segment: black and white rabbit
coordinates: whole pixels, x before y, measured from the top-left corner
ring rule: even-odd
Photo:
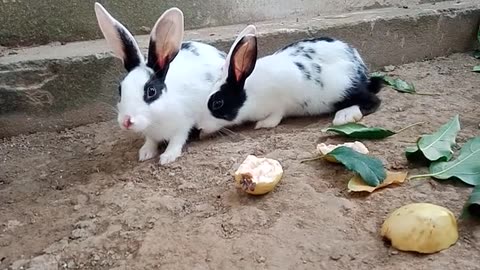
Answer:
[[[257,60],[257,43],[255,26],[249,25],[238,37],[232,46],[224,64],[221,78],[216,83],[206,105],[208,109],[197,127],[206,133],[212,133],[226,126],[235,125],[248,121],[256,121],[255,129],[276,127],[284,117],[314,115],[337,112],[332,123],[336,125],[359,121],[364,116],[376,111],[382,101],[376,95],[382,87],[382,81],[378,78],[369,78],[367,68],[356,49],[341,41],[326,37],[302,40],[294,43],[270,55]]]
[[[128,73],[119,85],[118,122],[121,128],[143,134],[146,140],[139,152],[139,160],[143,161],[158,156],[158,142],[169,141],[164,153],[160,155],[160,164],[166,164],[174,161],[181,155],[183,147],[187,141],[190,131],[194,130],[197,121],[202,110],[207,110],[200,104],[205,104],[212,89],[214,82],[219,78],[222,66],[225,60],[225,54],[212,46],[197,42],[182,42],[184,34],[184,19],[182,11],[177,8],[172,8],[164,12],[155,24],[151,32],[147,61],[143,56],[134,38],[127,28],[110,15],[101,4],[95,2],[95,11],[98,23],[105,38],[115,55],[123,61],[124,66]]]

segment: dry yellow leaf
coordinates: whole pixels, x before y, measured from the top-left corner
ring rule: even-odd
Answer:
[[[400,184],[404,182],[405,181],[407,176],[407,172],[395,172],[387,171],[387,176],[385,180],[379,186],[375,187],[370,186],[364,182],[362,178],[358,175],[355,176],[351,179],[350,180],[348,184],[348,190],[354,192],[370,192],[370,193],[378,189],[394,184]]]

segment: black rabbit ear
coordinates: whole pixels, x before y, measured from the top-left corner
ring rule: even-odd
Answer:
[[[228,75],[227,80],[243,85],[245,81],[250,75],[254,70],[257,58],[257,40],[255,36],[250,34],[245,36],[237,43],[232,52],[230,62]]]
[[[110,15],[104,7],[100,3],[95,3],[95,11],[98,24],[107,42],[113,51],[116,57],[120,58],[123,62],[124,66],[127,71],[130,71],[144,62],[144,58],[140,50],[138,45],[133,36],[127,29],[127,28]]]
[[[180,49],[184,34],[184,19],[182,11],[177,8],[170,8],[169,10],[165,11],[155,24],[150,35],[150,40],[147,65],[152,68],[157,76],[165,76],[168,70],[169,64],[174,60]]]

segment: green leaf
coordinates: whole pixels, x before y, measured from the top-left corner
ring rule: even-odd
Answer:
[[[480,73],[480,65],[476,66],[474,66],[472,70],[473,72],[477,72]]]
[[[463,209],[462,216],[463,217],[473,217],[480,218],[480,185],[477,185],[473,190]]]
[[[477,32],[477,39],[480,44],[480,25],[479,28]]]
[[[341,134],[347,137],[359,139],[382,139],[396,134],[396,132],[385,129],[377,127],[368,127],[364,125],[357,123],[347,123],[347,124],[335,126],[332,126],[322,130],[322,132],[332,131],[336,133]]]
[[[449,122],[441,126],[439,130],[429,135],[423,135],[417,142],[416,146],[407,148],[406,153],[406,157],[410,160],[414,160],[418,158],[421,154],[427,159],[431,161],[447,161],[451,159],[453,155],[453,151],[452,148],[455,144],[456,135],[460,129],[459,115],[455,115]]]
[[[475,137],[464,144],[457,159],[446,162],[435,162],[430,167],[430,174],[424,175],[412,176],[410,179],[422,177],[432,177],[439,180],[444,180],[452,178],[456,178],[467,184],[474,186],[480,185],[480,137]]]
[[[474,58],[479,59],[480,59],[480,50],[475,50],[473,54]]]
[[[386,84],[390,86],[394,89],[399,92],[406,93],[412,93],[410,94],[416,93],[415,87],[413,84],[397,78],[393,78],[384,74],[379,72],[375,72],[375,73],[370,74],[370,77],[377,77],[382,79]]]
[[[391,85],[393,89],[397,90],[398,92],[409,93],[414,93],[416,92],[415,87],[412,83],[409,83],[403,80],[397,78],[392,81],[394,82],[389,85]]]
[[[387,175],[382,161],[378,159],[358,152],[348,147],[344,146],[340,146],[335,149],[327,154],[326,156],[334,157],[337,161],[343,164],[347,169],[356,172],[364,180],[367,185],[375,187],[381,184],[385,179]]]
[[[430,172],[434,178],[439,179],[448,179],[454,177],[459,179],[465,183],[476,186],[480,184],[480,137],[476,137],[466,142],[460,151],[459,157],[455,160],[447,162],[441,162],[433,163],[430,167]]]

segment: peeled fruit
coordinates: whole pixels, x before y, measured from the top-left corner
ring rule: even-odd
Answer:
[[[328,153],[341,146],[345,146],[351,148],[356,151],[363,154],[368,154],[369,152],[365,145],[358,141],[356,141],[352,143],[351,142],[342,144],[335,145],[329,144],[331,145],[327,145],[323,143],[321,143],[317,145],[317,149],[324,158],[324,159],[328,161],[337,163],[338,162],[334,157],[328,156],[327,155]]]
[[[253,195],[260,195],[265,194],[273,190],[283,176],[283,168],[277,160],[266,158],[259,158],[250,154],[239,167],[234,175],[236,186],[242,189],[246,192]]]
[[[412,203],[399,208],[390,214],[383,224],[381,230],[381,235],[391,241],[393,247],[403,251],[413,251],[421,253],[434,253],[448,248],[458,240],[458,231],[456,218],[451,211],[443,207],[437,205],[426,203]]]

